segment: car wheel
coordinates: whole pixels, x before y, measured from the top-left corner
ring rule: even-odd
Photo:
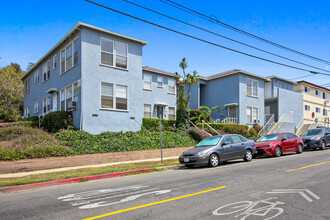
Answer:
[[[275,149],[275,155],[276,157],[280,157],[282,155],[282,151],[280,147],[278,145]]]
[[[193,165],[184,165],[188,168],[193,168],[195,166]]]
[[[325,150],[326,148],[326,144],[325,140],[322,140],[320,150]]]
[[[211,167],[215,167],[219,165],[219,157],[215,154],[214,153],[210,155],[209,160],[209,164]]]
[[[302,144],[300,144],[298,145],[297,154],[301,154],[303,152],[303,148]]]
[[[252,160],[253,156],[251,150],[247,150],[244,157],[244,161],[246,162],[250,162]]]

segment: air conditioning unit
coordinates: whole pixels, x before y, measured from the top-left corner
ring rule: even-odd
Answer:
[[[68,105],[68,110],[72,110],[77,109],[77,102],[75,101],[71,101],[73,102],[69,102]]]

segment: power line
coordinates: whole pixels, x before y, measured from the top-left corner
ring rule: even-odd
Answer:
[[[157,14],[171,19],[187,25],[206,32],[223,38],[234,42],[240,44],[254,49],[268,54],[282,58],[299,64],[313,68],[330,73],[330,71],[310,65],[282,56],[265,50],[258,48],[231,38],[227,37],[200,27],[184,21],[170,16],[157,11],[151,9],[128,0],[122,0],[124,1],[135,6],[139,7]]]
[[[215,46],[234,52],[251,57],[268,62],[279,65],[291,68],[298,70],[309,72],[315,74],[319,74],[326,75],[330,76],[330,74],[319,72],[317,72],[286,64],[274,61],[260,57],[250,54],[240,51],[217,44],[200,38],[181,32],[164,26],[151,22],[135,16],[128,14],[112,8],[106,6],[92,1],[90,0],[84,0],[88,2],[107,9],[115,12],[141,21],[158,27],[172,32],[177,33],[190,38],[209,44]]]
[[[204,19],[209,20],[213,23],[214,22],[222,26],[242,34],[253,38],[266,43],[285,50],[295,53],[300,55],[323,63],[330,64],[330,61],[329,61],[312,56],[298,51],[287,47],[268,40],[255,35],[225,23],[218,20],[218,19],[210,17],[187,7],[170,0],[160,0],[160,1],[173,7],[177,8],[186,12],[189,11],[190,14],[198,15],[198,17],[200,17]]]
[[[295,80],[304,78],[315,75],[316,74],[308,74],[308,75],[300,77],[288,79],[291,80]]]

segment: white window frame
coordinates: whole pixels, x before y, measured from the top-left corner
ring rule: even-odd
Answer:
[[[305,105],[305,111],[310,111],[310,106],[309,105]]]
[[[259,119],[259,108],[257,107],[247,106],[247,109],[249,109],[250,107],[251,111],[251,121],[249,121],[248,116],[246,111],[246,118],[247,124],[254,124],[254,120],[258,121]],[[255,116],[254,112],[255,113],[254,109],[255,111],[256,109],[257,113]]]
[[[39,70],[37,70],[36,72],[35,70],[34,77],[34,81],[35,83],[39,82]]]
[[[322,95],[323,99],[328,100],[328,93],[324,92],[323,93]]]
[[[306,93],[310,93],[311,91],[310,87],[306,86],[304,88],[304,92]],[[307,91],[306,92],[306,90],[307,90]]]
[[[163,77],[161,76],[157,76],[157,87],[159,88],[163,88]]]
[[[143,110],[144,114],[143,117],[146,118],[152,118],[152,105],[150,104],[144,104],[144,109]],[[150,112],[147,112],[146,110],[146,106],[150,107]],[[150,114],[150,117],[146,117],[146,114]]]
[[[71,90],[72,98],[71,96],[72,101],[74,101],[78,102],[79,98],[79,85],[78,81],[75,82],[66,86],[60,90],[60,110],[62,111],[70,111],[72,110],[68,110],[67,101],[67,88],[71,86]],[[74,90],[75,84],[77,87],[77,94],[75,97],[75,92]],[[64,96],[64,109],[62,110],[62,99]],[[62,92],[63,91],[65,92]]]
[[[128,70],[129,57],[128,54],[128,44],[110,39],[102,37],[100,37],[100,65],[116,68],[126,70]],[[117,67],[116,59],[117,57],[116,44],[126,45],[126,68],[121,67]],[[112,46],[113,50],[112,53],[107,51],[103,51],[101,46],[102,40],[109,41],[107,42],[112,42]],[[113,55],[112,60],[112,65],[104,63],[102,63],[102,53],[112,54]],[[119,56],[123,57],[124,56],[118,55]]]
[[[39,101],[35,101],[37,102],[34,102],[34,113],[36,113],[34,114],[39,113]]]
[[[176,120],[176,108],[174,107],[168,107],[168,119],[171,120]],[[173,109],[173,114],[170,114],[170,109]],[[173,116],[173,119],[170,118],[170,116]]]
[[[150,74],[144,73],[143,76],[143,89],[146,90],[150,90],[151,92],[152,88],[152,74]],[[145,80],[146,76],[150,77],[150,82],[146,81]],[[147,86],[148,85],[150,86]]]
[[[176,83],[175,79],[173,79],[169,78],[168,81],[168,93],[171,94],[176,94]],[[169,84],[170,81],[174,83],[174,86],[170,86],[170,82]],[[171,92],[170,89],[172,87],[174,92]]]
[[[79,61],[79,48],[78,43],[79,45],[78,38],[77,36],[73,41],[72,45],[73,49],[72,52],[73,50],[73,56],[72,54],[73,60],[73,66],[72,68],[77,65],[78,65]],[[74,60],[75,54],[75,44],[77,41],[77,48],[78,46],[77,53],[77,61],[75,64],[75,58]]]
[[[26,106],[24,110],[24,117],[27,118],[30,116],[30,106]]]
[[[63,87],[60,91],[60,110],[62,111],[65,111],[66,109],[66,98],[65,100],[66,97],[65,92],[66,94],[66,89],[64,88]],[[64,106],[63,110],[62,109],[62,98],[64,98]]]
[[[129,92],[128,85],[118,84],[111,83],[103,81],[101,81],[100,86],[100,109],[103,110],[108,110],[123,111],[128,112],[129,110]],[[105,108],[101,106],[102,100],[102,83],[111,84],[112,84],[113,92],[113,97],[112,95],[113,101],[113,108]],[[127,105],[127,109],[118,109],[116,105],[117,105],[117,93],[116,95],[117,90],[117,86],[121,86],[126,87],[126,93]],[[119,96],[118,98],[120,98]]]
[[[246,91],[246,95],[252,97],[258,97],[259,92],[258,89],[258,84],[259,84],[258,80],[252,79],[251,78],[247,78],[246,81],[246,85],[247,89]],[[256,82],[256,95],[254,95],[254,83],[252,82]],[[251,81],[251,87],[248,86],[248,81]],[[250,93],[249,95],[249,90],[251,90]]]
[[[45,82],[49,80],[50,76],[50,60],[44,64],[42,70],[42,76],[43,82]],[[47,77],[44,77],[45,76]]]
[[[60,75],[64,74],[65,73],[75,67],[79,62],[78,60],[76,64],[74,64],[74,41],[75,43],[78,39],[78,37],[75,38],[67,44],[66,45],[60,52]],[[71,44],[72,49],[71,60],[71,66],[68,70],[67,67],[67,49]],[[64,52],[64,70],[63,72],[62,65],[62,52]],[[78,52],[78,58],[79,56],[79,50]]]
[[[30,77],[26,79],[24,85],[24,92],[25,94],[29,94],[30,92],[30,85],[31,81],[30,83]]]
[[[321,108],[317,107],[316,107],[315,111],[317,112],[315,113],[321,113]]]
[[[51,103],[50,96],[46,96],[48,97],[43,98],[43,106],[42,113],[44,114],[48,114],[51,110]],[[48,107],[48,99],[49,101],[49,110]],[[46,106],[46,110],[45,112],[45,108]]]
[[[57,55],[56,53],[53,57],[53,70],[55,70],[57,66],[56,59],[57,61]]]
[[[328,116],[328,110],[327,109],[323,109],[323,116]]]

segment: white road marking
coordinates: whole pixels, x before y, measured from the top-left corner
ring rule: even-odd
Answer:
[[[309,190],[307,189],[275,189],[271,192],[265,192],[268,194],[278,194],[283,193],[281,194],[292,193],[297,193],[299,194],[309,202],[313,202],[313,199],[308,196],[307,194],[308,194],[313,197],[317,200],[318,200],[321,198]]]

